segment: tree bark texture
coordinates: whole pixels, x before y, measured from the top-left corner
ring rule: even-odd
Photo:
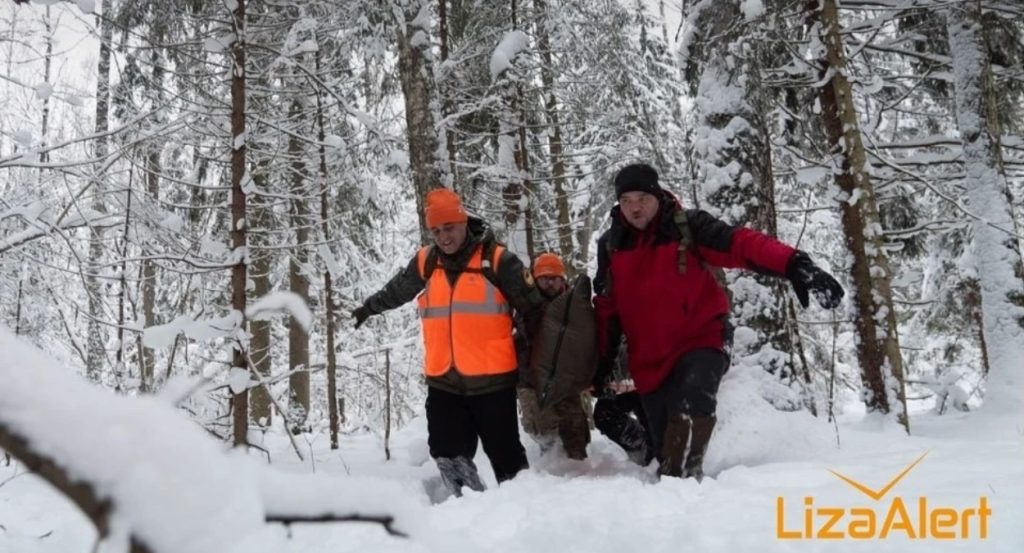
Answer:
[[[438,136],[435,127],[435,117],[433,106],[436,102],[434,81],[429,50],[429,30],[414,26],[412,18],[406,15],[406,20],[397,32],[399,75],[403,92],[410,165],[421,232],[421,244],[430,243],[430,237],[425,226],[423,198],[431,188],[442,186],[443,182],[438,155]],[[407,14],[418,15],[420,6],[427,0],[415,0],[407,9]]]
[[[299,296],[305,304],[309,305],[309,282],[305,273],[308,266],[309,229],[311,221],[308,204],[307,175],[305,163],[305,152],[300,138],[293,133],[288,139],[291,164],[291,225],[294,230],[296,243],[289,256],[289,287],[291,292]],[[294,317],[289,317],[288,329],[289,335],[289,425],[293,433],[300,433],[305,426],[310,407],[309,346],[309,334]],[[301,120],[304,102],[300,99],[294,99],[291,105],[290,120],[295,121]]]
[[[104,255],[103,232],[101,227],[90,225],[89,256],[85,278],[89,316],[86,355],[86,373],[90,380],[99,382],[106,357],[106,328],[99,323],[104,317],[104,291],[99,278]],[[95,127],[96,134],[95,147],[96,171],[92,178],[93,201],[91,207],[97,214],[106,214],[106,209],[103,199],[105,187],[103,169],[109,149],[108,139],[105,134],[109,126],[110,80],[111,52],[110,46],[113,35],[113,25],[97,15],[97,25],[100,30],[100,53],[97,68]],[[111,6],[104,6],[106,13],[111,11]]]
[[[244,253],[247,247],[246,220],[246,192],[243,186],[246,173],[246,93],[245,76],[246,44],[244,40],[246,0],[237,0],[233,16],[235,39],[232,44],[231,87],[231,134],[230,138],[231,154],[230,172],[231,184],[231,227],[230,231],[232,247],[236,254]],[[231,278],[232,308],[240,315],[238,334],[234,347],[232,365],[234,369],[248,370],[248,354],[243,338],[247,333],[247,324],[245,320],[247,272],[246,255],[240,255],[232,269]],[[243,389],[232,397],[233,421],[233,441],[236,446],[248,445],[248,389]]]
[[[812,15],[825,49],[821,77],[823,82],[819,90],[822,121],[828,137],[834,161],[835,180],[844,197],[840,203],[846,244],[852,258],[851,272],[854,284],[856,349],[866,394],[864,399],[868,410],[894,414],[909,432],[909,423],[907,418],[902,356],[899,347],[896,319],[890,284],[891,272],[883,246],[883,238],[874,191],[866,165],[866,157],[849,80],[845,76],[846,64],[845,53],[835,0],[820,0]]]

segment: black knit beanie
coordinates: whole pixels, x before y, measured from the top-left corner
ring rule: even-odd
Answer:
[[[649,165],[640,163],[628,165],[619,171],[614,180],[615,191],[617,198],[627,192],[637,191],[649,193],[655,195],[659,195],[661,189],[658,183],[658,174],[656,170]]]

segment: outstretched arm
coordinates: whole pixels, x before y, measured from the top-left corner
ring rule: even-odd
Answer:
[[[823,308],[832,309],[839,305],[844,294],[843,288],[833,276],[816,266],[806,253],[795,249],[767,235],[749,228],[732,226],[700,210],[687,210],[687,216],[694,240],[701,254],[710,264],[721,267],[750,269],[757,272],[790,280],[801,304],[805,309],[809,304],[809,294],[813,294]]]
[[[702,210],[690,209],[686,210],[688,223],[693,235],[693,240],[703,258],[713,266],[728,268],[742,268],[773,276],[785,277],[787,263],[797,250],[763,233],[747,228],[730,225]]]
[[[353,313],[357,328],[371,315],[375,315],[400,306],[412,300],[425,286],[425,282],[419,273],[417,258],[415,255],[407,266],[390,280],[383,288],[366,299],[361,307],[357,308]]]

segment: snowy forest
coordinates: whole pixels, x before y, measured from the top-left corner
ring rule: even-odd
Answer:
[[[926,451],[931,452],[900,486],[909,506],[919,495],[962,508],[985,494],[992,509],[988,539],[956,543],[894,538],[876,542],[880,550],[1020,551],[1024,538],[1024,268],[1024,1],[1008,0],[13,0],[0,2],[0,369],[0,552],[127,551],[152,553],[222,551],[587,551],[778,550],[794,546],[776,536],[776,496],[797,506],[812,489],[821,504],[865,500],[825,471],[832,468],[878,487]],[[437,472],[426,453],[422,335],[415,307],[402,307],[355,329],[352,313],[429,242],[422,199],[431,188],[451,187],[524,263],[549,250],[565,259],[569,276],[595,274],[597,238],[609,225],[615,171],[637,161],[652,165],[682,204],[770,235],[809,254],[847,289],[839,309],[801,308],[788,282],[752,272],[725,272],[736,334],[703,483],[659,481],[595,433],[586,462],[540,453],[523,433],[532,469],[499,487],[485,468],[489,490],[432,506],[419,483]],[[852,548],[855,543],[818,540],[808,550]]]

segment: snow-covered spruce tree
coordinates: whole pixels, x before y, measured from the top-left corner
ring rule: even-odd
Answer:
[[[893,414],[909,432],[902,359],[890,284],[892,275],[882,241],[882,232],[851,86],[846,76],[846,56],[837,7],[835,0],[819,0],[809,14],[808,21],[811,26],[811,54],[818,60],[821,83],[819,93],[822,123],[827,132],[833,158],[833,175],[842,194],[840,204],[846,244],[850,254],[858,360],[864,385],[864,401],[869,410]]]
[[[1012,213],[1013,198],[1008,183],[1002,157],[999,106],[992,80],[991,65],[985,43],[985,32],[981,25],[982,2],[967,2],[950,7],[946,13],[956,98],[956,114],[963,150],[968,198],[976,219],[972,222],[973,237],[972,250],[980,287],[983,334],[989,369],[985,402],[994,409],[1017,414],[1024,399],[1021,386],[1024,381],[1024,268],[1018,238],[1019,234]]]
[[[684,52],[692,87],[696,90],[695,106],[697,121],[694,140],[700,190],[707,201],[705,209],[733,224],[752,227],[773,236],[777,234],[771,122],[774,113],[773,91],[763,84],[762,69],[777,66],[765,28],[768,24],[781,25],[786,23],[768,14],[742,11],[739,2],[704,2],[692,8],[690,23],[696,27],[689,39],[695,55]],[[784,379],[806,385],[807,367],[800,365],[799,378],[795,350],[798,329],[790,316],[790,299],[785,281],[759,274],[729,273],[728,278],[737,332],[734,354],[739,358],[754,356],[757,364]],[[814,401],[806,397],[804,401],[813,411]],[[770,9],[781,9],[783,2],[777,2]]]

